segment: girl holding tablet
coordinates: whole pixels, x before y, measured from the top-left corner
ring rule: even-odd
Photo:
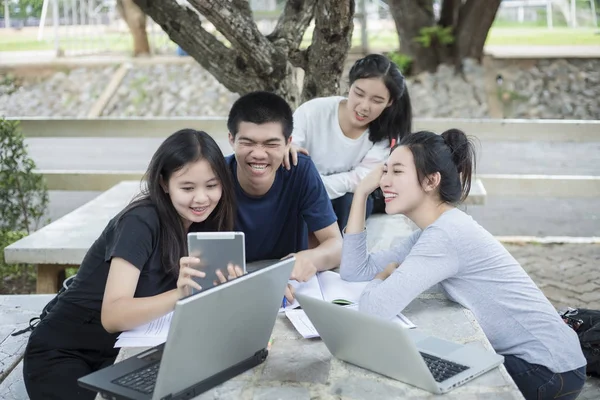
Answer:
[[[93,399],[96,394],[78,386],[77,379],[113,363],[118,353],[114,346],[118,334],[146,323],[172,311],[177,300],[188,295],[190,288],[201,289],[192,276],[204,277],[204,273],[192,267],[200,261],[187,256],[187,233],[198,231],[232,231],[234,218],[233,185],[219,147],[207,133],[189,129],[184,129],[173,134],[162,143],[153,156],[145,176],[147,187],[140,195],[111,220],[87,253],[73,282],[51,302],[48,312],[33,330],[26,347],[23,370],[25,386],[31,399]],[[238,266],[224,266],[219,278],[223,281],[243,274]]]

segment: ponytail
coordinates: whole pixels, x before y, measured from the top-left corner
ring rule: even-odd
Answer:
[[[472,172],[475,166],[475,155],[473,145],[463,131],[456,129],[449,129],[441,134],[447,146],[449,147],[453,161],[456,166],[461,182],[461,201],[464,201],[470,192],[472,176]]]

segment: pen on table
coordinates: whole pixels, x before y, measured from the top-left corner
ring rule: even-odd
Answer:
[[[268,342],[267,349],[267,351],[270,351],[273,341],[273,337],[271,337]]]
[[[287,300],[284,296],[282,306],[284,308],[286,308],[287,304]]]

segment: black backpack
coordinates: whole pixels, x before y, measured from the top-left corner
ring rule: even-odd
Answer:
[[[586,374],[600,377],[600,310],[595,310],[579,308],[580,309],[569,309],[560,315],[563,319],[578,335],[583,353],[587,361]]]

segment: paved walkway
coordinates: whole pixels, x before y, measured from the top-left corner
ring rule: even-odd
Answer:
[[[565,244],[541,245],[537,244],[519,245],[507,244],[506,247],[519,262],[557,309],[566,306],[600,309],[600,244],[583,245],[575,244]]]
[[[568,306],[586,308],[600,309],[600,245],[537,245],[533,244],[523,245],[508,244],[504,245],[519,262],[556,308],[561,309]],[[589,378],[578,400],[600,400],[600,378]]]

